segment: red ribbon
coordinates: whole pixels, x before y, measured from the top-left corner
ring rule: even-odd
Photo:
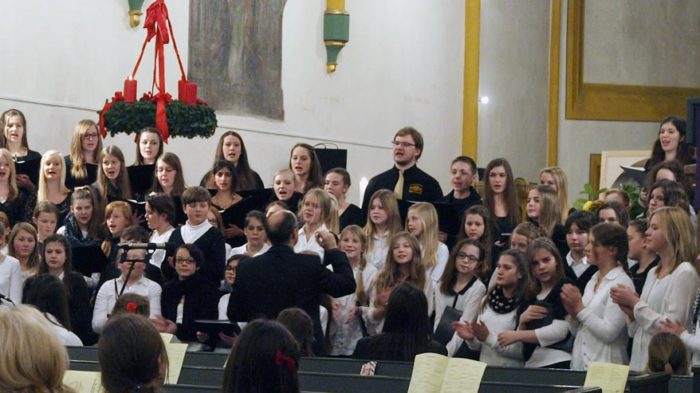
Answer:
[[[296,364],[295,359],[290,356],[284,355],[281,351],[277,350],[275,356],[275,364],[278,366],[285,365],[288,370],[290,371],[294,371],[296,367]]]
[[[113,96],[111,101],[106,102],[100,114],[99,121],[99,130],[102,138],[105,138],[107,133],[106,132],[104,115],[111,109],[112,104],[116,102],[123,101],[124,99],[123,95],[121,91],[116,91],[114,96]]]
[[[128,302],[126,306],[126,308],[127,312],[136,314],[138,308],[137,304],[132,302]]]

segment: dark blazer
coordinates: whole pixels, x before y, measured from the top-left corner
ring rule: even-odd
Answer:
[[[356,287],[352,270],[345,254],[337,249],[326,250],[323,265],[317,255],[296,254],[289,245],[274,245],[264,254],[247,260],[241,261],[237,269],[237,277],[233,285],[227,312],[228,318],[232,321],[250,321],[259,317],[276,318],[281,311],[290,307],[300,307],[313,319],[315,339],[313,348],[316,355],[324,354],[323,336],[319,316],[319,302],[321,294],[326,293],[334,297],[344,296],[353,293]],[[332,264],[333,272],[325,267]]]
[[[201,268],[201,273],[213,283],[217,288],[224,276],[225,262],[226,257],[225,240],[220,231],[216,227],[211,227],[193,243],[200,249],[204,255],[204,262]],[[181,228],[174,230],[168,241],[172,246],[173,250],[185,243],[182,237]],[[175,270],[167,261],[164,261],[161,266],[162,275],[167,279],[177,278]]]

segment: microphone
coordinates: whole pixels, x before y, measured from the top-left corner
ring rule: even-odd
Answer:
[[[169,242],[159,243],[141,243],[125,242],[123,243],[118,243],[117,247],[121,249],[128,250],[134,249],[155,250],[168,250],[173,248],[174,244]]]

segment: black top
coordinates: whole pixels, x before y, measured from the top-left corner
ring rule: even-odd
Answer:
[[[577,277],[573,269],[569,265],[566,260],[566,254],[562,258],[565,274],[568,279],[574,282],[579,289],[582,294],[584,293],[587,283],[598,270],[598,267],[594,265],[590,265],[581,275],[582,276]]]
[[[31,193],[23,188],[18,188],[18,195],[14,198],[3,203],[0,203],[0,211],[1,211],[7,214],[11,227],[17,222],[32,222],[32,217],[37,198],[35,193]]]
[[[523,302],[517,313],[519,319],[521,314],[531,305],[538,305],[548,308],[548,315],[542,319],[530,321],[526,325],[527,330],[534,330],[551,324],[554,319],[565,320],[567,313],[561,299],[561,294],[562,286],[566,284],[574,284],[574,282],[566,277],[564,277],[553,287],[544,299],[538,300],[536,296],[532,296],[528,301]],[[525,359],[529,359],[535,349],[539,345],[525,343],[523,350],[525,355]],[[548,347],[555,347],[560,343],[554,343]]]
[[[315,340],[312,349],[317,356],[325,353],[323,334],[319,317],[319,302],[321,293],[326,293],[333,297],[344,296],[355,292],[355,282],[352,270],[345,254],[337,249],[325,250],[323,264],[317,255],[296,254],[290,245],[273,245],[267,252],[259,256],[241,261],[237,269],[237,277],[233,285],[227,312],[228,318],[232,321],[251,321],[261,316],[274,319],[283,310],[290,307],[299,307],[307,313],[313,321]],[[324,265],[332,264],[332,271]]]
[[[365,218],[362,213],[362,209],[357,206],[353,204],[349,204],[345,211],[340,215],[339,220],[339,228],[341,232],[346,226],[353,225],[358,225],[362,226]]]
[[[69,313],[71,324],[71,330],[80,338],[84,345],[94,345],[97,341],[97,336],[93,331],[91,326],[92,316],[92,310],[90,303],[91,292],[88,288],[84,278],[82,274],[74,272],[65,272],[62,280],[67,290],[68,298]]]
[[[400,353],[401,348],[397,348],[397,338],[395,334],[383,333],[374,336],[364,337],[357,342],[354,352],[352,356],[357,359],[379,360],[400,361],[413,361],[416,355],[427,352],[441,354],[447,356],[447,350],[445,346],[435,341],[431,340],[424,346],[416,348],[415,353],[409,358]]]
[[[629,275],[633,282],[636,290],[637,294],[641,295],[642,290],[648,274],[653,267],[657,266],[661,258],[657,256],[647,267],[643,272],[637,272],[637,265],[630,268]]]
[[[65,186],[70,189],[74,189],[76,187],[86,186],[95,183],[97,177],[98,169],[98,165],[94,164],[86,163],[86,167],[87,173],[86,177],[80,179],[76,178],[71,174],[72,166],[72,158],[68,155],[64,157],[64,161],[66,170]]]
[[[177,309],[180,302],[184,297],[182,323],[177,325],[177,329],[176,336],[182,341],[196,341],[196,336],[197,328],[194,322],[197,319],[218,319],[218,307],[219,293],[215,286],[210,285],[207,279],[197,271],[190,277],[184,280],[179,280],[179,278],[175,278],[167,282],[163,287],[161,298],[162,316],[176,323],[177,317]]]
[[[201,250],[204,255],[204,262],[201,268],[202,274],[210,280],[217,289],[224,275],[225,261],[226,256],[225,241],[220,231],[216,227],[211,227],[193,243]],[[173,249],[175,249],[184,243],[181,232],[182,226],[174,231],[168,241],[172,244]],[[168,263],[164,261],[161,266],[161,270],[165,279],[172,279],[176,277],[175,269]]]
[[[474,188],[475,187],[470,186],[469,191],[469,196],[465,198],[454,198],[454,190],[451,191],[446,195],[437,201],[448,204],[450,207],[451,215],[457,222],[461,223],[466,210],[475,205],[481,205],[482,203],[481,197]],[[446,244],[450,250],[457,243],[457,239],[460,228],[456,228],[458,229],[452,233],[447,232],[447,239]]]
[[[418,202],[423,201],[432,202],[442,198],[442,191],[439,182],[431,176],[415,165],[403,171],[404,182],[404,186],[401,200]],[[372,178],[369,182],[365,190],[362,207],[365,217],[369,207],[369,202],[373,194],[380,189],[387,189],[393,191],[399,178],[399,171],[394,165],[392,168]]]

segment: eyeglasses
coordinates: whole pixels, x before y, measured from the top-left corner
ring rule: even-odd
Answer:
[[[226,266],[225,270],[228,271],[236,271],[237,268],[234,266]]]
[[[472,264],[477,263],[479,262],[479,258],[476,256],[460,252],[460,253],[457,254],[457,259],[461,260],[465,260],[466,259],[468,263]]]
[[[195,262],[196,261],[192,258],[176,258],[175,262],[178,264],[194,264]]]
[[[127,263],[145,263],[145,260],[141,259],[127,259],[122,261],[122,262]]]
[[[404,148],[411,147],[415,147],[416,145],[412,143],[399,141],[392,141],[392,145],[395,147],[399,147],[399,146]]]
[[[96,133],[87,133],[89,134],[85,134],[84,137],[86,139],[96,139],[98,138],[98,134]]]

